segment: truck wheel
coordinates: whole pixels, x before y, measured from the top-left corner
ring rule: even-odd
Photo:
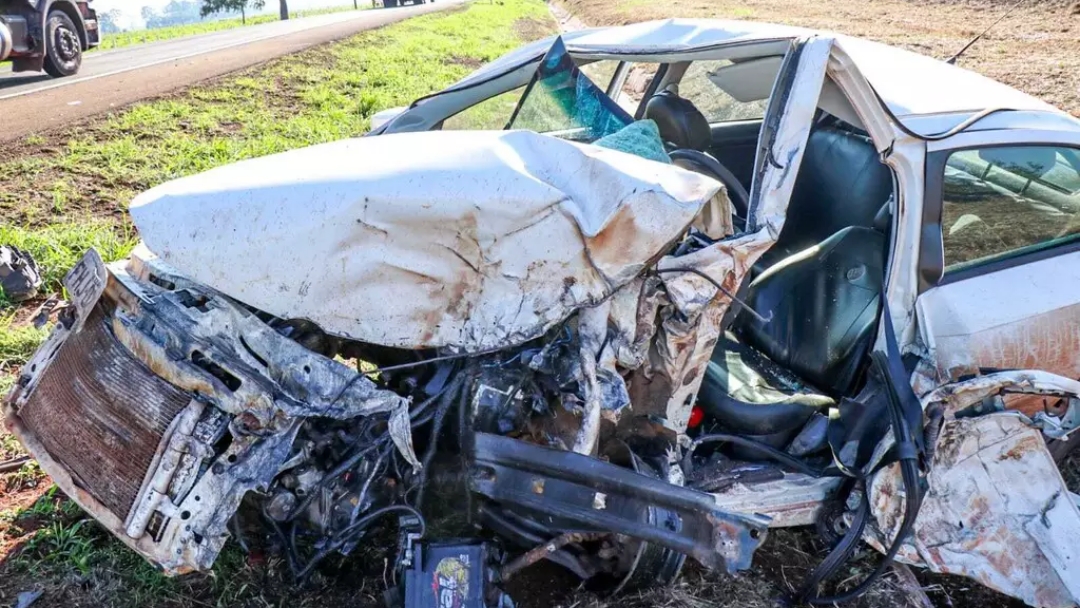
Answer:
[[[44,63],[44,70],[51,76],[59,78],[75,74],[81,66],[82,50],[80,39],[75,25],[67,14],[58,10],[49,12],[46,24],[46,55]]]

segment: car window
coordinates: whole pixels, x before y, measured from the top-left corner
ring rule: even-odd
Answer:
[[[731,61],[723,60],[694,61],[687,69],[679,83],[678,92],[680,97],[690,100],[705,116],[710,123],[743,120],[760,119],[764,117],[768,100],[766,91],[764,98],[750,101],[740,101],[717,86],[712,78],[722,68],[733,65]],[[768,74],[768,82],[764,82],[764,91],[770,90],[775,74]]]
[[[525,89],[525,85],[482,101],[444,120],[442,130],[502,130],[509,120]]]
[[[613,92],[612,98],[624,109],[631,114],[635,114],[659,69],[660,63],[631,63],[618,90]]]
[[[510,129],[524,129],[579,141],[590,142],[620,130],[633,122],[633,117],[609,97],[574,64],[561,39],[557,39],[541,61],[530,84],[505,128]]]
[[[967,267],[995,259],[1055,246],[1080,237],[1080,154],[1073,148],[1046,146],[999,146],[953,152],[946,161],[943,183],[942,225],[945,271]]]
[[[585,65],[579,66],[579,69],[594,83],[602,90],[606,91],[614,76],[620,62],[615,60],[600,60]]]

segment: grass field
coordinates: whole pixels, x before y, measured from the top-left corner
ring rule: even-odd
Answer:
[[[278,14],[260,14],[249,16],[245,20],[240,17],[205,21],[195,23],[151,29],[105,34],[96,50],[105,50],[119,48],[148,42],[152,42],[224,30],[273,22],[279,19]],[[340,6],[291,12],[291,18],[301,18],[324,14],[357,10],[351,5]],[[373,7],[369,1],[358,2],[358,8],[362,10]]]
[[[59,279],[86,247],[95,246],[108,259],[122,259],[138,239],[125,211],[129,200],[138,192],[168,180],[238,160],[362,134],[376,111],[403,104],[444,86],[522,42],[554,31],[554,23],[540,0],[480,1],[458,11],[422,17],[315,49],[104,116],[64,131],[40,134],[0,147],[0,241],[28,249],[45,268],[48,293],[59,289]],[[0,606],[14,605],[17,593],[40,588],[44,593],[34,607],[147,606],[380,606],[385,578],[382,551],[332,563],[301,590],[293,587],[280,558],[271,551],[244,552],[235,543],[227,546],[212,574],[166,579],[116,541],[55,490],[32,462],[13,474],[0,475]],[[960,47],[1002,5],[889,0],[824,2],[767,0],[674,0],[664,4],[632,0],[562,0],[589,24],[614,23],[675,15],[731,17],[779,21],[844,30],[941,56]],[[773,534],[758,556],[758,570],[734,578],[691,568],[676,587],[610,601],[570,588],[572,581],[555,573],[531,579],[515,595],[522,607],[770,607],[820,559],[823,547],[811,534],[782,530]],[[1080,112],[1078,23],[1061,4],[1036,3],[1021,10],[961,62],[1071,109]],[[35,303],[17,307],[0,299],[0,393],[10,386],[15,371],[46,334],[25,323]],[[961,579],[924,578],[936,603],[962,608],[1010,603]],[[891,576],[856,605],[877,608],[905,605]],[[21,449],[11,436],[0,433],[0,461],[20,455]],[[866,549],[847,573],[855,581],[878,556]],[[256,529],[249,538],[254,546],[266,545]],[[1080,479],[1079,463],[1071,462],[1067,473]],[[1026,52],[1033,66],[1020,60]]]

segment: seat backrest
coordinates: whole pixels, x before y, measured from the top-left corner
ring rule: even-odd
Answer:
[[[706,152],[711,145],[711,131],[706,117],[688,100],[680,97],[674,92],[665,90],[653,95],[647,102],[643,117],[654,121],[657,125],[662,139],[678,148],[687,148]]]
[[[771,264],[822,241],[848,226],[874,227],[874,217],[893,193],[893,182],[891,170],[880,162],[879,156],[869,138],[840,129],[822,128],[811,132],[789,204],[784,226],[774,246],[763,255],[757,267],[768,268]]]
[[[733,328],[745,342],[819,389],[836,396],[848,394],[857,379],[860,366],[869,352],[878,320],[887,242],[886,234],[870,228],[853,226],[842,229],[818,244],[774,264],[753,280],[747,289],[746,300],[750,307],[765,315],[772,314],[771,321],[763,323],[744,313],[735,318]]]

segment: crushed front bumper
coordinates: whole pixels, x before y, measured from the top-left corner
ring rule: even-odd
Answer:
[[[406,461],[414,461],[408,399],[379,386],[349,366],[316,353],[275,331],[257,313],[223,295],[180,276],[142,249],[127,262],[105,266],[95,252],[89,252],[64,281],[74,302],[62,311],[56,329],[27,365],[4,405],[7,423],[63,491],[137,553],[170,574],[209,569],[229,536],[229,523],[248,491],[266,491],[291,460],[297,435],[306,418],[347,419],[386,413],[390,437]],[[560,520],[554,529],[590,530],[636,540],[644,555],[648,543],[659,548],[674,577],[685,554],[707,565],[732,571],[747,568],[769,525],[769,516],[726,512],[710,494],[691,490],[588,456],[534,446],[519,440],[479,433],[474,444],[472,490],[500,507]],[[548,492],[520,492],[519,485],[547,484]]]
[[[223,295],[186,280],[154,260],[148,252],[137,252],[128,263],[105,267],[97,253],[91,250],[64,280],[74,304],[63,311],[53,333],[29,361],[4,405],[5,422],[62,490],[127,545],[170,574],[210,568],[228,536],[227,525],[247,491],[267,487],[287,459],[301,419],[314,415],[342,419],[387,411],[408,430],[408,401],[391,392],[380,390],[350,367],[314,353],[277,333],[249,311]],[[398,432],[395,437],[407,442],[409,435]]]

